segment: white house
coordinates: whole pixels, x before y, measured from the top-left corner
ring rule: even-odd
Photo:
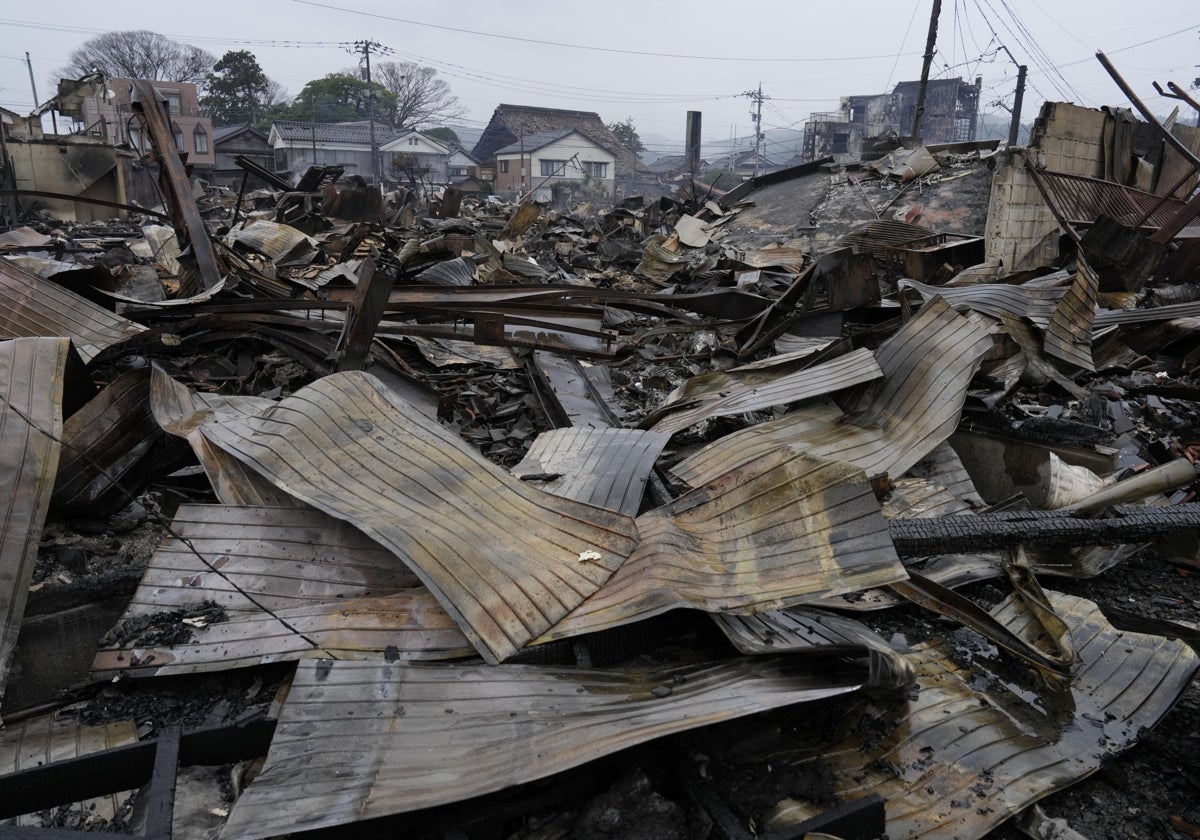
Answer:
[[[576,130],[569,129],[543,132],[525,136],[516,142],[500,149],[495,153],[496,167],[495,186],[498,192],[530,190],[540,185],[549,188],[556,183],[569,181],[596,184],[608,195],[612,195],[615,181],[616,155]]]
[[[337,123],[315,123],[292,121],[275,121],[271,127],[267,143],[273,148],[275,173],[296,181],[313,165],[342,165],[346,175],[360,175],[370,182],[374,181],[371,157],[370,124],[364,121]],[[375,123],[375,144],[386,144],[395,134],[394,130],[383,124]],[[388,166],[386,162],[382,166],[386,178]],[[380,155],[384,162],[389,160],[386,156]]]
[[[449,181],[448,164],[452,151],[449,146],[412,129],[405,130],[379,148],[386,162],[387,176],[402,183],[417,182],[444,184]]]

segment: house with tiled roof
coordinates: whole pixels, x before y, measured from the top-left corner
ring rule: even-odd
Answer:
[[[452,151],[450,145],[412,129],[405,129],[380,147],[385,165],[385,177],[405,183],[413,184],[419,182],[434,184],[445,184],[448,180],[448,164]]]
[[[273,172],[294,182],[313,165],[327,166],[342,165],[346,175],[360,175],[369,182],[373,181],[373,168],[371,158],[371,124],[366,121],[331,123],[316,123],[297,121],[277,121],[272,124],[268,138],[274,157]],[[382,148],[401,133],[387,125],[376,121],[374,132],[376,147]],[[386,176],[388,167],[383,166]]]
[[[215,164],[211,177],[212,182],[225,186],[238,187],[244,172],[236,163],[236,158],[240,156],[248,159],[269,171],[273,169],[273,153],[267,134],[247,123],[213,128],[212,143],[215,154]]]
[[[617,155],[575,128],[533,133],[521,137],[518,141],[497,149],[493,155],[496,167],[495,186],[498,192],[524,192],[539,187],[543,190],[552,190],[556,183],[569,182],[589,184],[611,196],[614,190]]]
[[[488,169],[492,166],[500,149],[520,144],[523,138],[548,132],[574,130],[614,156],[615,164],[609,177],[626,178],[644,168],[633,153],[626,148],[595,112],[501,104],[496,109],[471,153]]]

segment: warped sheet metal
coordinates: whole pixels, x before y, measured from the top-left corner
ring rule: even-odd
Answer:
[[[198,430],[201,425],[213,419],[250,416],[275,404],[272,400],[251,396],[226,396],[196,392],[177,382],[159,367],[154,366],[151,378],[151,406],[154,417],[164,431],[187,440],[204,470],[217,497],[223,504],[262,507],[308,507],[224,451],[211,445]]]
[[[420,583],[395,555],[347,523],[310,508],[305,509],[191,504],[180,506],[172,522],[173,535],[169,535],[153,554],[124,617],[150,615],[208,603],[216,604],[229,616],[351,599],[394,595]]]
[[[663,406],[668,410],[678,407],[650,428],[656,432],[672,434],[711,417],[729,416],[768,408],[833,393],[878,379],[883,375],[873,353],[864,348],[846,354],[821,365],[793,372],[776,378],[768,374],[738,377],[744,381],[730,383],[723,389],[685,397],[674,406]]]
[[[669,434],[634,429],[571,427],[542,433],[534,441],[522,461],[512,468],[512,474],[527,481],[536,476],[535,485],[546,492],[616,511],[632,517],[638,514],[645,486],[657,458],[669,440]]]
[[[977,315],[960,316],[944,301],[934,299],[877,349],[876,356],[883,376],[864,411],[847,416],[834,406],[822,405],[797,410],[781,418],[744,429],[712,443],[670,470],[690,486],[699,486],[778,447],[791,446],[819,458],[846,461],[864,470],[870,478],[885,473],[898,477],[949,437],[957,424],[970,379],[992,341],[990,329]]]
[[[142,326],[116,315],[51,281],[43,280],[0,259],[0,338],[31,337],[68,337],[73,339],[76,350],[86,363],[106,348],[137,335],[146,329]]]
[[[475,650],[454,621],[422,586],[406,592],[377,598],[335,599],[268,612],[243,613],[218,621],[190,618],[185,607],[168,616],[156,615],[146,638],[132,631],[113,645],[100,648],[93,662],[92,676],[103,680],[119,674],[145,677],[216,671],[312,657],[341,660],[370,658],[391,661],[473,657]],[[166,630],[187,638],[167,645],[155,640]],[[120,634],[128,619],[123,619],[113,632]]]
[[[906,575],[894,551],[874,493],[861,470],[844,463],[822,460],[781,447],[636,519],[642,542],[607,584],[542,637],[543,641],[619,626],[678,608],[696,608],[712,612],[760,612],[904,579]]]
[[[791,704],[844,695],[862,686],[869,677],[863,666],[835,666],[817,675],[801,656],[744,659],[679,667],[636,668],[616,671],[509,665],[500,668],[460,665],[418,667],[380,661],[301,660],[262,772],[234,803],[222,840],[249,840],[336,825],[458,801],[552,775],[585,762],[658,737]]]
[[[59,461],[61,444],[63,389],[71,343],[68,338],[19,338],[0,342],[0,511],[4,512],[0,524],[0,695],[1,699],[22,619]]]
[[[495,369],[504,370],[518,369],[522,366],[510,348],[479,345],[467,342],[454,340],[444,340],[411,336],[407,340],[415,345],[423,357],[438,368],[460,365],[484,364]]]
[[[1033,168],[1025,165],[1033,172],[1038,186],[1056,218],[1071,226],[1094,224],[1100,216],[1109,216],[1130,227],[1140,224],[1144,228],[1156,229],[1168,225],[1185,208],[1185,202],[1172,197],[1166,198],[1121,184],[1097,178]],[[1193,234],[1200,231],[1200,222],[1193,221],[1184,230]]]
[[[1049,602],[1069,626],[1079,662],[1066,692],[1012,683],[1007,676],[1009,666],[986,653],[974,652],[972,665],[964,666],[951,643],[923,645],[908,656],[917,670],[917,689],[905,703],[863,701],[846,710],[831,743],[816,748],[832,771],[837,796],[849,800],[874,792],[887,798],[887,835],[894,839],[946,840],[981,836],[1028,805],[1096,771],[1106,757],[1135,743],[1142,728],[1150,728],[1169,710],[1200,665],[1195,652],[1179,640],[1114,630],[1092,601],[1048,591]],[[1010,597],[992,613],[1012,631],[1032,642],[1041,626]],[[787,765],[802,757],[774,752],[771,761]],[[877,746],[864,754],[862,733],[866,727]],[[779,829],[787,820],[777,820],[767,828]]]
[[[497,663],[549,628],[603,584],[631,552],[637,536],[632,520],[616,513],[544,493],[500,470],[454,435],[407,404],[374,377],[359,371],[329,375],[249,419],[212,420],[200,428],[206,439],[248,465],[297,498],[353,524],[402,558],[451,614],[487,661]]]
[[[1006,315],[1029,318],[1035,325],[1044,330],[1048,328],[1060,302],[1068,294],[1068,287],[1018,286],[1003,284],[979,284],[961,287],[929,286],[907,278],[897,282],[900,289],[911,288],[919,293],[925,302],[939,296],[956,309],[960,310],[971,309],[998,319]]]
[[[748,655],[762,655],[789,652],[807,652],[867,659],[869,673],[868,688],[886,691],[900,690],[912,682],[915,672],[904,656],[891,648],[886,641],[859,621],[831,612],[808,608],[794,608],[749,615],[713,614],[714,621],[738,651]]]
[[[132,501],[131,494],[138,494],[148,481],[182,465],[187,453],[187,446],[165,435],[150,411],[150,370],[142,369],[121,374],[82,408],[65,421],[63,429],[64,450],[61,455],[51,503],[56,512],[97,517],[111,514]]]
[[[1059,303],[1046,330],[1045,351],[1049,355],[1087,371],[1096,371],[1092,356],[1092,336],[1099,285],[1099,278],[1081,256],[1077,256],[1077,275]]]
[[[132,719],[97,725],[83,725],[70,716],[58,717],[55,712],[32,717],[17,723],[7,723],[0,733],[0,777],[105,750],[138,742],[137,726]],[[103,820],[112,820],[121,805],[122,794],[113,794],[84,801],[79,807]],[[15,823],[19,826],[40,826],[44,824],[35,814],[16,818]]]
[[[610,372],[607,367],[595,365],[586,367],[573,357],[542,351],[534,351],[526,364],[535,396],[552,424],[558,428],[577,426],[597,428],[620,426],[621,421],[616,410]]]

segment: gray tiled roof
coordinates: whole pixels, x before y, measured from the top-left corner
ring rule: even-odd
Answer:
[[[370,142],[370,127],[367,121],[335,123],[316,123],[293,121],[278,121],[273,124],[273,129],[285,141],[306,141],[314,139],[319,142],[357,144],[368,146]],[[375,122],[375,139],[377,144],[382,145],[398,135],[397,131],[386,125]]]

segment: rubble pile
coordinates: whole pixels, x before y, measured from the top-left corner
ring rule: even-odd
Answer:
[[[986,837],[1012,817],[1037,824],[1036,802],[1102,768],[1194,689],[1199,455],[1195,197],[1120,188],[1132,210],[1104,199],[1113,183],[1056,164],[1057,132],[1086,123],[1103,135],[1110,114],[1048,103],[1029,149],[901,148],[865,168],[810,164],[723,193],[559,208],[402,191],[386,197],[317,167],[296,186],[239,196],[197,193],[183,178],[160,211],[83,225],[33,215],[0,236],[0,612],[1,738],[2,816],[78,829],[161,831],[189,837],[253,838],[344,831],[429,837]],[[1154,594],[1114,610],[1076,592],[1136,565]],[[1200,817],[1185,795],[1146,836],[1187,836]]]

